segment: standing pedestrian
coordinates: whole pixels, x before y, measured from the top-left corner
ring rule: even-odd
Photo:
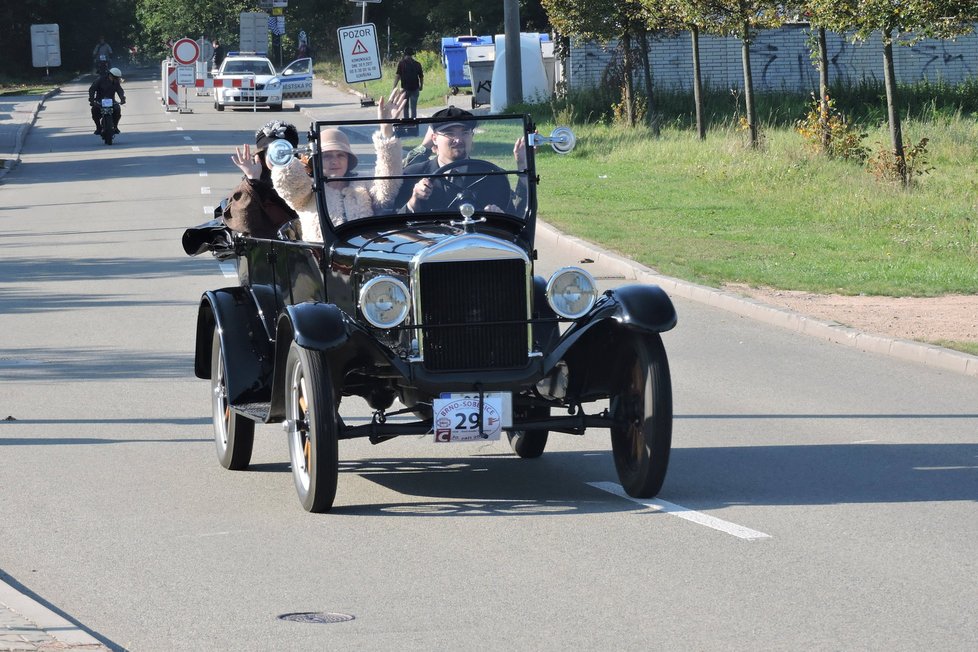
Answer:
[[[218,39],[214,39],[212,44],[213,50],[213,66],[215,71],[219,69],[223,61],[225,55],[223,46],[220,43]]]
[[[405,49],[403,58],[398,63],[394,80],[392,91],[396,89],[399,81],[404,92],[406,100],[404,118],[417,118],[417,103],[420,92],[423,88],[424,74],[421,64],[413,59],[414,49],[409,47]]]

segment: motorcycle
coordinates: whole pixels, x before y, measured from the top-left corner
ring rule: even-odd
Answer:
[[[105,98],[99,101],[93,101],[93,106],[100,106],[101,110],[100,126],[100,134],[106,145],[112,145],[116,127],[114,113],[116,104],[113,98]]]
[[[96,74],[102,76],[106,75],[110,67],[110,61],[107,55],[101,54],[103,55],[98,55],[96,62]]]

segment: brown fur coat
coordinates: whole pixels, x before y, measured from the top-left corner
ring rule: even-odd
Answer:
[[[343,188],[336,188],[336,184],[324,183],[324,191],[329,217],[335,225],[375,214],[380,210],[392,206],[400,188],[401,180],[380,179],[369,181],[353,181]],[[300,159],[294,159],[286,166],[273,168],[272,180],[277,193],[299,214],[302,239],[311,242],[322,242],[323,238],[311,181]],[[401,145],[398,137],[384,138],[377,132],[372,136],[377,157],[375,176],[398,175],[402,173]]]

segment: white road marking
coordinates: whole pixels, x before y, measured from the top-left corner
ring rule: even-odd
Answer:
[[[183,131],[184,129],[185,128],[179,126],[175,128],[179,131]]]
[[[686,508],[682,506],[659,499],[638,499],[627,495],[619,484],[610,482],[588,482],[589,485],[620,497],[645,506],[657,511],[661,511],[698,524],[730,534],[736,537],[748,540],[754,540],[772,538],[770,535]]]
[[[199,171],[199,176],[202,177],[207,177],[208,175],[207,171],[206,170],[203,170]]]
[[[196,160],[198,164],[202,165],[205,164],[205,159],[203,158],[197,158]]]
[[[201,187],[201,194],[211,194],[211,190],[210,187]]]
[[[237,269],[234,263],[227,261],[220,261],[218,264],[219,268],[224,276],[227,278],[237,278]]]
[[[183,136],[183,139],[187,141],[192,141],[192,137],[188,136]]]
[[[196,146],[192,146],[192,148],[191,148],[193,152],[198,152],[200,151],[200,147]]]
[[[205,215],[212,215],[214,211],[214,207],[212,206],[203,206],[203,211]]]

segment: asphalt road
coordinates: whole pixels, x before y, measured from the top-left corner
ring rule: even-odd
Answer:
[[[428,437],[405,437],[375,447],[364,441],[342,442],[339,492],[333,513],[313,516],[300,509],[289,472],[286,440],[278,426],[259,426],[251,470],[231,473],[217,465],[212,438],[208,384],[191,373],[196,305],[201,291],[229,284],[211,257],[187,258],[179,245],[183,228],[200,222],[239,178],[229,153],[269,117],[307,124],[309,113],[214,112],[205,98],[191,98],[192,114],[161,111],[157,82],[129,79],[121,135],[110,148],[93,135],[82,86],[72,86],[48,100],[27,140],[20,165],[0,185],[0,417],[0,475],[0,568],[17,586],[81,623],[110,647],[138,650],[444,649],[961,650],[978,648],[975,542],[978,538],[978,380],[788,332],[690,301],[676,300],[680,326],[663,336],[672,369],[676,413],[672,462],[660,500],[640,504],[617,495],[607,431],[593,430],[583,437],[555,434],[541,460],[519,460],[504,442],[437,447]],[[320,88],[304,111],[324,115],[362,112],[356,99]],[[355,619],[325,624],[280,619],[296,612],[345,614]],[[566,252],[543,250],[540,271],[566,263]]]

